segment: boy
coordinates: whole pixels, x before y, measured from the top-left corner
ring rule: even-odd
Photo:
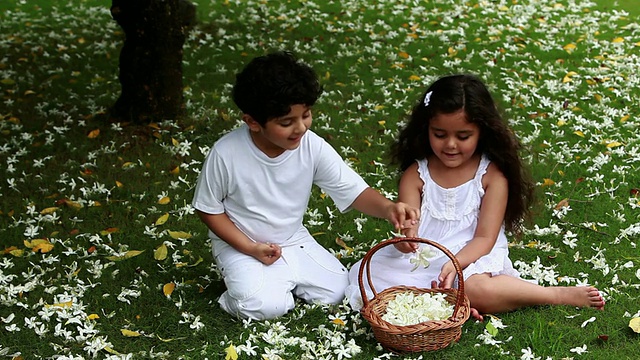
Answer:
[[[347,166],[337,152],[325,141],[309,129],[312,122],[311,108],[322,92],[315,72],[288,52],[278,52],[253,59],[237,76],[233,91],[233,100],[243,113],[244,125],[220,138],[213,146],[203,165],[192,203],[200,218],[208,226],[216,262],[223,275],[227,290],[219,299],[220,306],[231,315],[259,320],[274,318],[285,314],[294,307],[294,295],[307,301],[334,304],[342,302],[348,281],[348,273],[339,260],[315,241],[303,224],[303,219],[314,183],[330,196],[341,212],[354,208],[368,215],[388,219],[398,230],[406,220],[415,224],[420,211],[403,203],[393,203],[367,185],[363,179]]]

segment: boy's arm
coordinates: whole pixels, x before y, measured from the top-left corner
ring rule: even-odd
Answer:
[[[210,214],[197,210],[196,212],[203,223],[221,239],[238,251],[253,257],[267,265],[274,263],[281,256],[281,248],[275,244],[270,244],[258,243],[251,240],[241,231],[237,227],[230,219],[226,213],[216,214]]]
[[[407,220],[411,226],[416,224],[420,216],[420,210],[401,202],[395,203],[388,199],[372,188],[368,187],[355,199],[351,206],[362,213],[379,218],[384,218],[393,224],[396,230],[400,230],[406,227]]]

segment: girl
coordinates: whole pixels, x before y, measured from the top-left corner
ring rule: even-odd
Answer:
[[[521,145],[501,117],[494,101],[486,86],[477,77],[469,75],[453,75],[441,78],[431,85],[414,108],[408,124],[400,133],[398,141],[392,146],[392,158],[403,173],[399,185],[399,201],[421,209],[420,225],[403,229],[403,235],[429,239],[445,246],[455,255],[463,270],[466,293],[470,301],[473,316],[481,320],[479,313],[496,313],[510,311],[524,306],[558,304],[604,309],[604,300],[595,287],[544,287],[520,278],[508,256],[508,245],[505,230],[518,233],[522,222],[528,215],[533,196],[533,183],[527,175],[518,154]],[[371,277],[377,292],[396,285],[453,287],[456,274],[453,264],[444,253],[426,245],[436,256],[429,258],[430,267],[416,267],[410,260],[421,250],[418,243],[403,242],[378,250],[371,260]],[[360,261],[350,269],[350,285],[345,292],[353,308],[358,309],[362,306],[357,280]]]

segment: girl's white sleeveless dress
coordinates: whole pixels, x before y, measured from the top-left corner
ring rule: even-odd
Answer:
[[[484,194],[482,179],[490,162],[484,154],[473,179],[453,188],[443,188],[433,181],[429,173],[427,159],[417,161],[419,175],[424,184],[422,190],[421,218],[418,230],[418,237],[437,242],[456,254],[473,238],[477,225],[481,201]],[[427,269],[420,267],[413,272],[414,265],[409,260],[415,257],[415,253],[405,254],[400,252],[391,245],[378,250],[371,259],[371,276],[375,290],[379,292],[392,286],[405,285],[429,288],[432,280],[436,280],[442,267],[449,259],[443,252],[434,247],[430,247],[437,255],[429,259],[430,265]],[[502,274],[519,277],[519,273],[514,269],[508,255],[508,242],[502,227],[492,251],[465,268],[463,272],[465,280],[472,275],[481,273]],[[358,310],[363,306],[358,283],[358,275],[361,260],[353,265],[349,273],[350,283],[345,292],[353,310]],[[363,278],[369,299],[373,298],[364,272]],[[430,245],[421,244],[422,247]]]

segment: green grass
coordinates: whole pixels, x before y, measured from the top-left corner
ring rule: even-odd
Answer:
[[[592,8],[566,1],[453,2],[449,1],[198,2],[199,23],[185,47],[184,78],[188,117],[142,127],[105,123],[102,116],[119,94],[117,70],[122,34],[104,2],[73,0],[65,2],[0,2],[0,250],[0,356],[25,358],[117,358],[115,352],[138,358],[221,359],[232,343],[240,352],[239,359],[269,358],[296,359],[333,359],[351,341],[359,346],[352,359],[387,358],[358,314],[343,306],[323,307],[300,304],[294,312],[276,321],[243,323],[220,310],[216,301],[225,288],[213,262],[205,228],[188,207],[204,153],[222,133],[236,126],[239,115],[228,94],[236,72],[251,58],[274,49],[291,49],[318,71],[326,91],[314,109],[314,130],[327,139],[374,187],[391,197],[396,196],[396,170],[388,166],[386,153],[406,115],[426,85],[439,76],[454,72],[475,72],[488,83],[524,145],[540,193],[535,222],[521,239],[512,239],[511,258],[526,276],[549,275],[541,283],[596,284],[607,296],[606,312],[564,307],[529,308],[498,315],[505,326],[485,344],[480,338],[487,323],[466,322],[460,342],[438,352],[406,355],[407,359],[519,358],[530,352],[533,358],[635,359],[640,346],[638,335],[627,326],[631,316],[639,314],[638,197],[640,163],[638,129],[640,110],[638,1],[598,2]],[[356,261],[374,243],[390,237],[390,224],[369,218],[358,232],[359,213],[337,214],[331,201],[315,189],[310,206],[320,224],[308,226],[319,242],[336,252],[347,266]],[[34,252],[24,242],[47,238],[54,246],[48,253]],[[168,250],[167,259],[155,259],[154,252],[164,244]],[[350,254],[334,242],[340,236],[355,250]],[[172,238],[169,231],[190,233],[188,240]],[[112,258],[132,250],[144,252],[126,259]],[[164,296],[163,285],[177,284],[171,296]],[[247,342],[254,346],[255,356],[242,351]],[[142,335],[135,337],[123,336],[123,328]],[[345,328],[332,322],[334,316],[346,321]],[[623,7],[630,16],[616,16]],[[162,205],[158,200],[166,196],[171,201]],[[575,353],[586,344],[587,353]],[[559,207],[565,198],[570,208]]]

